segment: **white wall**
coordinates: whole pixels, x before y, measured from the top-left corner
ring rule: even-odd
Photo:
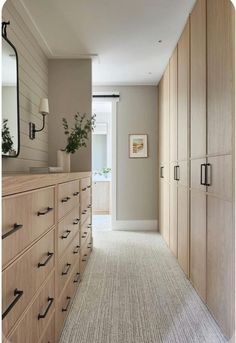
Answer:
[[[49,163],[52,166],[57,164],[57,150],[65,148],[66,144],[66,138],[62,124],[62,119],[63,117],[67,118],[70,126],[73,125],[73,118],[76,112],[86,113],[88,118],[90,118],[92,109],[91,70],[91,59],[51,59],[49,62],[49,94],[50,106],[49,129]],[[71,171],[91,171],[91,138],[87,143],[87,148],[82,148],[71,156]]]
[[[2,16],[2,20],[6,21],[10,20],[10,25],[7,29],[8,38],[15,46],[18,52],[19,64],[20,106],[20,154],[18,158],[3,158],[3,171],[29,171],[29,166],[44,166],[48,165],[48,125],[46,122],[46,127],[44,131],[37,134],[34,141],[30,140],[28,135],[29,129],[29,122],[33,121],[39,128],[42,124],[42,115],[38,113],[38,108],[41,97],[48,97],[48,61],[45,55],[39,46],[38,43],[28,28],[15,8],[11,0],[7,0],[3,7]]]
[[[158,132],[157,123],[157,87],[151,86],[122,86],[98,87],[93,87],[93,91],[99,92],[104,91],[116,91],[120,92],[120,100],[117,105],[118,112],[117,115],[117,220],[123,221],[156,220],[157,218],[157,150],[157,136]],[[147,133],[149,142],[149,157],[146,159],[129,159],[128,137],[129,133]]]

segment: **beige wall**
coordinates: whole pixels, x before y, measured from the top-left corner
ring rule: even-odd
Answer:
[[[38,107],[41,97],[48,97],[48,60],[39,46],[37,42],[12,4],[12,0],[7,0],[3,8],[2,17],[4,21],[10,20],[10,25],[7,30],[8,37],[17,49],[19,61],[19,75],[20,97],[20,154],[18,158],[3,158],[3,171],[28,171],[30,166],[46,166],[48,163],[48,125],[46,124],[45,130],[37,135],[35,140],[31,141],[28,136],[28,126],[30,121],[33,121],[38,127],[42,125],[42,117],[38,112]]]
[[[124,86],[116,87],[94,87],[94,91],[120,91],[120,100],[118,104],[117,123],[117,220],[157,220],[157,214],[157,138],[157,87],[151,86]],[[147,133],[149,145],[149,157],[146,159],[129,159],[128,154],[129,150],[128,145],[128,133]]]
[[[51,166],[57,164],[57,150],[65,148],[66,141],[62,124],[62,118],[66,117],[69,123],[72,123],[75,112],[85,113],[91,118],[91,103],[92,99],[91,90],[91,59],[53,59],[49,61],[49,94],[50,106],[49,129],[49,163]],[[81,148],[81,150],[72,155],[71,164],[71,171],[87,171],[91,170],[91,141],[88,141],[87,148]]]

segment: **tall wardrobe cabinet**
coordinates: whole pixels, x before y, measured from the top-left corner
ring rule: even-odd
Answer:
[[[197,0],[169,63],[169,119],[170,155],[169,166],[169,211],[164,212],[169,214],[169,245],[171,250],[177,258],[180,265],[217,322],[225,336],[231,338],[234,330],[234,196],[234,102],[235,90],[234,86],[235,62],[234,39],[234,20],[235,12],[232,3],[228,0]],[[159,98],[159,103],[166,100]],[[160,138],[159,145],[163,144]]]

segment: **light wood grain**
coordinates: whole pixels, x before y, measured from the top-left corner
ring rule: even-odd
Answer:
[[[108,214],[110,213],[110,186],[111,182],[109,181],[99,181],[93,183],[93,209],[94,213],[105,212]]]
[[[186,187],[180,187],[182,186],[178,187],[178,260],[181,267],[182,268],[186,275],[188,275],[189,257],[189,243],[188,222],[188,188]]]
[[[178,182],[174,181],[170,183],[170,221],[169,226],[170,234],[170,245],[169,243],[170,249],[177,258],[178,252],[178,190],[177,183]]]
[[[14,196],[5,197],[3,200],[3,210],[2,235],[3,235],[11,231],[15,224],[22,225],[22,228],[3,239],[2,244],[3,253],[2,257],[3,261],[3,267],[22,251],[31,243],[55,224],[54,187],[44,189]],[[44,215],[38,215],[38,212],[45,212],[49,206],[52,210]]]
[[[23,343],[27,343],[38,342],[47,324],[48,320],[52,314],[55,308],[54,280],[54,273],[52,275],[36,299],[22,319],[19,324],[10,337],[11,342]],[[50,308],[45,318],[38,319],[38,315],[44,313],[49,303],[47,298],[52,298],[54,299]],[[53,322],[51,322],[51,326],[50,331],[52,331],[53,326]],[[50,337],[53,337],[52,332]]]
[[[169,126],[170,138],[170,161],[177,161],[178,156],[178,152],[177,150],[178,146],[177,127],[178,122],[177,101],[177,86],[178,86],[177,82],[178,58],[178,51],[177,47],[176,47],[170,59],[169,67],[170,79],[170,95],[169,93],[170,101],[170,122]]]
[[[190,95],[191,111],[191,157],[198,157],[205,156],[206,152],[206,0],[198,0],[195,5],[190,17],[191,31],[191,35],[190,39],[191,45],[191,55],[190,59],[191,73],[191,91]]]
[[[42,338],[40,339],[39,343],[56,343],[55,338],[55,315],[54,313],[49,323],[45,333],[44,333]]]
[[[188,138],[189,104],[189,20],[188,20],[183,32],[178,43],[178,160],[187,160],[188,156]]]
[[[211,312],[219,324],[225,335],[230,338],[233,333],[233,311],[234,273],[232,272],[234,267],[233,261],[234,237],[234,232],[232,218],[232,202],[228,202],[214,197],[208,196],[207,207],[208,205],[207,226],[207,304]]]
[[[208,0],[207,4],[207,87],[208,97],[207,101],[208,127],[208,154],[220,154],[232,152],[232,130],[234,111],[234,65],[235,61],[234,52],[234,34],[235,30],[234,23],[234,8],[231,1],[223,0]]]
[[[204,302],[206,301],[206,255],[207,251],[206,234],[206,193],[193,190],[191,190],[190,197],[190,202],[191,206],[190,211],[191,211],[190,230],[190,279],[198,293]]]
[[[65,214],[69,212],[75,207],[79,207],[79,200],[80,186],[80,182],[77,180],[59,184],[58,187],[58,217],[59,219],[65,216]]]
[[[193,189],[200,190],[204,192],[206,191],[206,187],[205,185],[201,185],[201,167],[202,169],[202,182],[203,184],[206,180],[205,174],[206,162],[206,158],[202,158],[204,159],[197,159],[191,160],[190,165],[191,163],[191,189]],[[204,164],[204,166],[200,166]]]
[[[41,239],[29,250],[23,255],[13,264],[4,270],[2,276],[2,283],[3,291],[2,301],[3,311],[5,311],[14,298],[14,289],[23,290],[23,295],[13,308],[3,320],[3,332],[6,337],[9,332],[26,307],[29,303],[32,297],[49,274],[54,266],[54,255],[46,265],[39,268],[38,263],[43,263],[47,258],[47,252],[54,253],[54,230],[52,230]]]

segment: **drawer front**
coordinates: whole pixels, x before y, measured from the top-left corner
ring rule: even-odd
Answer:
[[[34,302],[26,313],[13,333],[10,337],[10,342],[15,343],[27,343],[38,342],[40,338],[41,334],[47,325],[48,321],[52,314],[55,308],[54,280],[54,272],[43,288]],[[48,341],[52,343],[54,342]]]
[[[75,278],[74,274],[73,274],[61,296],[58,302],[56,310],[56,341],[59,341],[59,338],[64,325],[64,323],[70,309],[73,299],[77,285],[77,283],[74,283],[74,278]]]
[[[87,188],[86,189],[82,189],[81,194],[81,211],[85,210],[90,207],[91,207],[91,190]]]
[[[66,216],[58,225],[58,255],[61,256],[74,238],[77,233],[78,235],[79,229],[79,221],[80,223],[79,214],[79,208],[75,208],[74,210],[67,215]]]
[[[3,267],[32,242],[54,225],[55,221],[55,216],[54,187],[43,189],[28,193],[10,197],[3,198],[3,220],[2,231]]]
[[[71,277],[72,273],[77,261],[79,261],[80,252],[79,243],[79,232],[76,237],[70,245],[66,252],[63,256],[59,263],[58,269],[57,280],[57,285],[58,293],[57,293],[59,296],[64,287],[68,279]]]
[[[89,236],[91,232],[91,223],[90,223],[91,221],[89,216],[85,221],[81,227],[81,248],[84,245]]]
[[[56,343],[55,338],[55,314],[54,314],[51,320],[50,321],[50,322],[47,329],[46,330],[45,334],[43,336],[40,340],[39,343]]]
[[[81,248],[80,265],[80,274],[82,275],[83,273],[89,258],[92,248],[92,235],[90,234],[85,243]]]
[[[91,208],[87,208],[87,209],[81,212],[80,216],[81,220],[80,221],[82,226],[86,220],[91,218]]]
[[[79,206],[80,185],[79,179],[75,181],[67,182],[59,185],[58,188],[58,217],[59,219],[65,216],[65,214],[71,211],[74,207]]]
[[[3,293],[2,298],[2,305],[4,317],[3,322],[3,331],[4,335],[8,334],[13,325],[18,319],[29,303],[35,293],[54,267],[54,230],[52,230],[43,237],[15,262],[3,271],[2,276],[2,288]]]
[[[91,179],[89,176],[88,178],[84,178],[80,180],[81,186],[81,190],[85,189],[86,188],[91,188]]]

